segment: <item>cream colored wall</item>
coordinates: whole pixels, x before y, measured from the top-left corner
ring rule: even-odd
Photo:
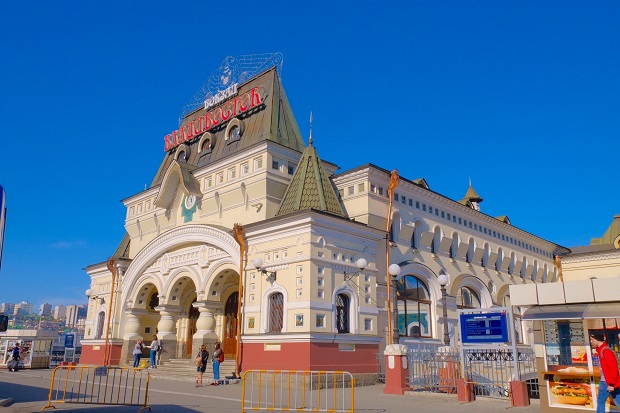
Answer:
[[[566,281],[588,279],[593,277],[600,278],[620,277],[620,249],[615,252],[579,256],[579,255],[573,257],[569,256],[562,259],[563,279]]]
[[[289,161],[297,166],[301,153],[267,143],[244,153],[226,159],[195,171],[194,175],[200,185],[202,196],[197,203],[198,207],[192,218],[188,223],[214,225],[232,229],[235,223],[247,224],[264,220],[274,216],[278,211],[281,200],[292,177],[288,172],[287,166]],[[181,203],[185,200],[181,191],[177,193],[169,214],[165,209],[153,207],[159,188],[158,186],[131,197],[124,201],[127,209],[125,227],[131,239],[131,259],[159,235],[175,227],[186,224],[182,215]],[[277,170],[272,169],[271,164],[272,158],[281,161],[281,168]],[[247,174],[241,169],[245,164],[248,168]],[[232,168],[235,172],[234,178],[229,174]],[[275,158],[269,151],[274,151],[277,149]]]

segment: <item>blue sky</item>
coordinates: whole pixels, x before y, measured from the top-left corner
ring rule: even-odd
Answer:
[[[620,147],[620,1],[602,1],[592,5],[582,1],[503,2],[496,1],[354,2],[286,2],[40,1],[0,2],[0,183],[7,192],[8,218],[0,280],[0,301],[63,304],[82,303],[90,281],[83,268],[109,258],[124,235],[124,209],[120,201],[144,189],[151,181],[164,154],[162,137],[176,128],[181,110],[226,56],[279,52],[284,56],[282,81],[302,132],[307,140],[309,112],[313,112],[313,138],[320,156],[345,170],[369,162],[412,179],[424,177],[432,189],[456,200],[465,195],[469,178],[483,199],[482,211],[493,216],[508,215],[514,225],[563,246],[585,245],[603,234],[620,207],[617,160]]]

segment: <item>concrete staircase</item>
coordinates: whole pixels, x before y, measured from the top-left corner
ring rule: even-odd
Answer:
[[[161,378],[185,381],[195,381],[197,376],[196,367],[193,359],[171,359],[163,362],[154,369],[148,369],[152,378]],[[228,376],[233,375],[235,370],[235,359],[226,359],[220,366],[220,380],[224,379]],[[210,357],[208,363],[205,373],[203,375],[203,385],[209,385],[213,380],[213,369]]]

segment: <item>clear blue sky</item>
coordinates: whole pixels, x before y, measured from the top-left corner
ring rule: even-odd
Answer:
[[[456,200],[465,194],[469,178],[483,199],[482,211],[493,216],[508,215],[514,225],[563,246],[587,245],[592,237],[600,237],[620,208],[618,176],[620,113],[620,1],[572,1],[509,2],[495,1],[354,2],[322,2],[106,1],[0,2],[0,183],[7,192],[8,211],[3,264],[0,273],[0,301],[63,304],[83,303],[90,280],[82,268],[108,259],[124,235],[124,209],[120,201],[149,185],[163,156],[163,136],[178,127],[178,114],[226,56],[278,52],[284,54],[283,83],[302,132],[307,140],[309,112],[314,113],[313,136],[320,156],[345,170],[369,162],[387,169],[397,169],[405,179],[426,178],[432,189]]]

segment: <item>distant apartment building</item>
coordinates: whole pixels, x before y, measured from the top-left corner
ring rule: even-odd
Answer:
[[[58,320],[65,319],[66,317],[66,307],[63,305],[59,305],[55,307],[53,313],[53,317]]]
[[[27,302],[19,302],[21,303],[15,305],[13,313],[13,315],[28,315],[33,313],[33,306],[31,303]]]
[[[87,307],[84,305],[67,305],[66,308],[66,327],[76,327],[78,324],[78,320],[86,318],[87,312]]]
[[[15,305],[12,303],[1,303],[0,306],[0,313],[7,315],[13,314]]]
[[[51,316],[52,310],[52,305],[48,303],[43,303],[45,304],[41,304],[39,308],[39,315],[42,316],[48,317]]]

